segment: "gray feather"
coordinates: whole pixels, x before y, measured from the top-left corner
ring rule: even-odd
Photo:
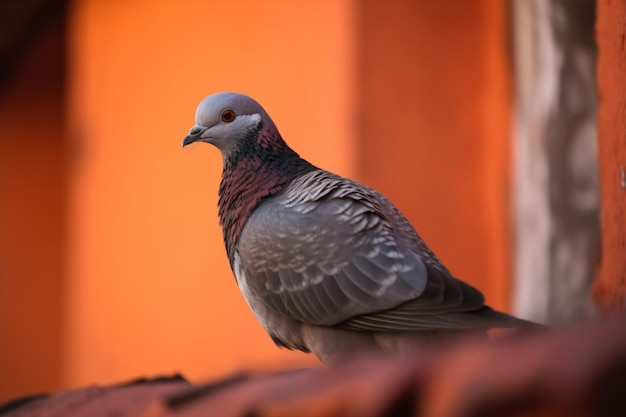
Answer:
[[[265,200],[250,216],[241,234],[237,248],[251,293],[272,312],[300,322],[318,325],[350,327],[351,320],[359,317],[358,329],[367,330],[368,318],[414,301],[423,309],[422,315],[482,308],[482,297],[479,292],[468,286],[462,287],[473,302],[464,306],[460,282],[449,276],[447,271],[430,251],[422,250],[425,246],[415,231],[397,210],[390,210],[391,204],[376,191],[324,171],[314,171],[294,181],[283,193]],[[379,330],[382,315],[374,318],[376,324],[372,327]],[[404,307],[407,313],[406,321],[410,319],[411,309]]]

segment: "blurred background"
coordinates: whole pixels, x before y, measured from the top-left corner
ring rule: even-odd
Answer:
[[[312,163],[377,188],[399,206],[452,273],[482,289],[490,305],[537,321],[559,323],[594,315],[589,289],[599,249],[594,20],[594,0],[431,0],[209,1],[6,0],[0,3],[0,399],[90,384],[104,384],[142,376],[180,372],[192,380],[214,378],[241,368],[268,369],[318,364],[313,357],[276,348],[258,324],[239,293],[227,261],[217,217],[217,194],[222,160],[216,148],[198,145],[182,150],[180,142],[194,123],[195,108],[202,98],[217,91],[237,91],[255,97],[271,115],[287,142]]]

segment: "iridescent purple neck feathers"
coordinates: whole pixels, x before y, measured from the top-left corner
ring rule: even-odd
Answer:
[[[219,190],[219,216],[228,257],[233,266],[236,243],[247,220],[256,207],[265,199],[279,193],[296,178],[301,175],[317,168],[302,158],[286,144],[274,126],[269,126],[250,133],[237,149],[225,160]]]

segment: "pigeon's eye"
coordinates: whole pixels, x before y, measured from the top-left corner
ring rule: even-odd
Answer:
[[[233,121],[235,117],[235,112],[232,110],[228,109],[228,110],[223,111],[221,115],[221,120],[224,122],[229,123]]]

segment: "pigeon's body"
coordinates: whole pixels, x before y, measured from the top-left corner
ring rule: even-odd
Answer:
[[[219,192],[219,214],[228,256],[240,290],[258,319],[277,345],[314,353],[325,362],[345,350],[363,347],[390,347],[420,335],[515,326],[526,322],[485,307],[481,292],[453,277],[422,240],[413,227],[394,205],[378,192],[366,186],[317,168],[301,158],[284,142],[267,113],[252,98],[232,93],[220,93],[207,98],[199,105],[196,125],[185,139],[184,144],[200,140],[215,144],[223,153],[224,165]]]

